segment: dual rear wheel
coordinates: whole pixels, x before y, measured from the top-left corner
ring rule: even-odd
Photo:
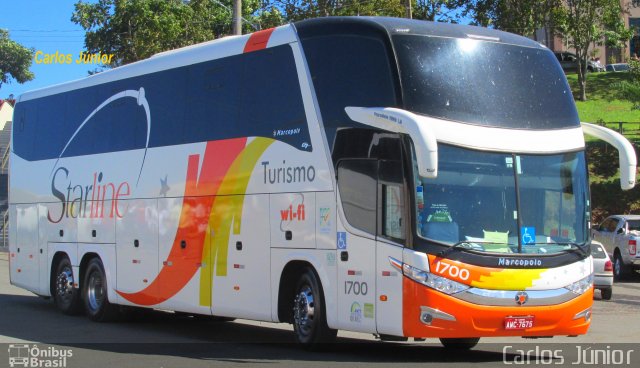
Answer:
[[[57,264],[53,288],[54,301],[58,309],[65,314],[74,315],[81,313],[83,309],[85,313],[91,320],[102,322],[113,320],[117,318],[119,310],[117,306],[110,303],[107,294],[107,280],[102,261],[97,257],[90,260],[87,265],[84,274],[84,280],[80,283],[81,289],[77,288],[78,283],[74,278],[71,263],[67,257],[63,257]]]

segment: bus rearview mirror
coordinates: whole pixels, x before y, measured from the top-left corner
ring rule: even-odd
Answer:
[[[420,122],[417,116],[407,111],[395,108],[386,108],[376,107],[372,108],[358,107],[346,107],[345,110],[347,114],[352,120],[365,125],[391,132],[406,134],[410,137],[414,145],[419,174],[420,177],[429,178],[436,178],[438,173],[438,153],[436,136],[432,129],[427,125]]]
[[[582,123],[583,132],[588,135],[601,139],[615,147],[619,153],[620,185],[623,190],[628,190],[634,188],[636,181],[636,174],[637,160],[634,148],[626,138],[620,134],[608,128],[588,123]]]

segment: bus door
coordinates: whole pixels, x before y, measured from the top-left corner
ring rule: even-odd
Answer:
[[[401,160],[380,160],[378,167],[378,204],[377,208],[378,230],[376,245],[376,282],[375,315],[378,334],[385,335],[402,336],[402,272],[392,265],[391,260],[403,260],[403,248],[406,238],[406,231],[409,226],[407,200],[402,162]]]
[[[390,259],[402,260],[403,246],[405,240],[407,211],[402,165],[401,160],[351,159],[343,159],[338,163],[338,181],[340,198],[346,224],[339,224],[337,236],[338,284],[338,318],[341,327],[357,331],[377,333],[389,335],[402,335],[402,273],[392,266]]]
[[[338,310],[337,314],[338,328],[363,332],[375,333],[375,305],[376,289],[375,264],[376,246],[375,235],[376,231],[377,187],[378,160],[374,159],[343,159],[339,161],[337,167],[338,185],[339,191],[338,198],[341,203],[343,216],[339,216],[336,239],[337,245],[337,299]]]

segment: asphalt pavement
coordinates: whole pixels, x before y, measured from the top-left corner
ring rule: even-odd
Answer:
[[[577,337],[556,337],[552,339],[486,338],[470,352],[446,351],[435,338],[422,342],[391,343],[376,340],[372,335],[340,331],[337,343],[321,347],[320,351],[308,351],[294,343],[290,325],[248,321],[216,322],[159,311],[140,313],[130,320],[116,323],[94,323],[82,316],[67,316],[58,312],[51,302],[9,284],[7,253],[0,253],[0,346],[0,366],[9,366],[11,356],[19,355],[20,346],[27,348],[32,359],[26,367],[46,366],[99,368],[104,367],[222,367],[241,364],[254,366],[317,367],[365,367],[398,364],[405,366],[479,366],[493,367],[518,362],[534,365],[545,363],[546,356],[550,356],[549,364],[573,366],[582,365],[595,350],[603,352],[595,358],[614,360],[627,354],[629,366],[640,365],[640,276],[615,284],[612,301],[601,300],[597,291],[594,303],[592,325],[588,334]]]

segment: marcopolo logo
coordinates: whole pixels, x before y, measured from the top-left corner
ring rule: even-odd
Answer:
[[[71,349],[62,349],[51,346],[42,348],[36,345],[22,344],[9,344],[8,352],[9,354],[9,365],[11,368],[16,367],[39,368],[60,368],[67,367],[68,359],[72,357],[73,353]]]
[[[528,259],[510,258],[502,258],[502,257],[498,259],[497,266],[514,266],[523,267],[542,266],[542,260],[535,258]]]

